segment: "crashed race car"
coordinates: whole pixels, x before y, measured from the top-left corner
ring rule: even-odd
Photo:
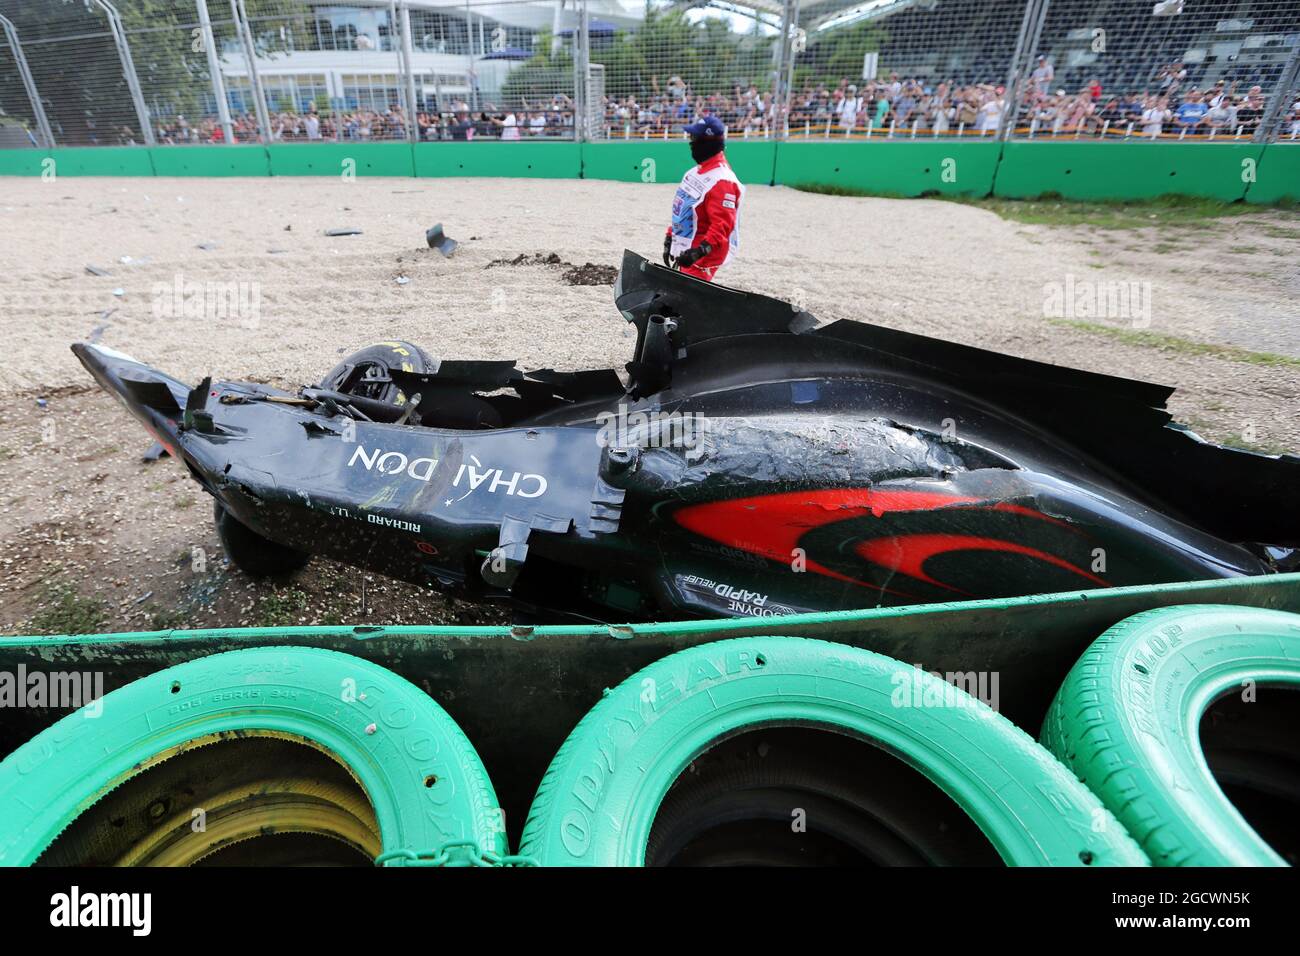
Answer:
[[[628,252],[615,287],[616,306],[636,330],[635,354],[625,371],[520,371],[513,361],[443,361],[406,342],[379,343],[348,358],[315,386],[292,392],[248,382],[186,384],[98,344],[72,346],[80,361],[214,497],[217,528],[232,563],[252,575],[288,575],[318,554],[470,600],[508,603],[522,621],[626,621],[789,613],[961,600],[1260,574],[1298,567],[1300,457],[1266,455],[1210,444],[1176,423],[1164,409],[1172,388],[1035,362],[855,321],[824,323],[786,302],[689,278]]]

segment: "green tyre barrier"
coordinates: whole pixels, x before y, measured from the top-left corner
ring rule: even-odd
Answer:
[[[1300,616],[1279,611],[1229,606],[1191,605],[1143,612],[1114,625],[1094,643],[1072,669],[1049,710],[1042,730],[1041,741],[1071,768],[1127,828],[1157,866],[1283,865],[1285,861],[1260,838],[1224,794],[1211,772],[1201,747],[1200,721],[1210,704],[1252,682],[1265,694],[1269,685],[1300,685]]]
[[[519,852],[544,865],[643,866],[652,826],[663,799],[684,769],[719,740],[760,726],[812,726],[854,736],[896,755],[930,779],[970,817],[1006,863],[1028,865],[1146,865],[1147,859],[1090,792],[1030,737],[982,703],[917,668],[868,651],[822,641],[782,637],[757,637],[709,643],[673,654],[636,673],[604,697],[575,728],[546,771],[526,823]],[[947,706],[895,706],[900,689],[915,686]]]
[[[191,661],[142,678],[69,715],[17,749],[0,764],[0,865],[29,865],[95,801],[150,767],[210,741],[264,735],[308,742],[340,762],[365,791],[375,815],[385,855],[396,854],[398,864],[429,853],[474,862],[506,852],[500,813],[489,777],[468,739],[448,714],[416,686],[388,670],[350,655],[299,646],[232,651]],[[441,850],[455,843],[455,853]]]

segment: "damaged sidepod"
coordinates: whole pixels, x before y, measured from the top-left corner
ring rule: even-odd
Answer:
[[[522,613],[558,619],[633,620],[718,615],[754,615],[946,601],[1267,573],[1296,566],[1300,457],[1263,455],[1209,444],[1170,420],[1166,387],[1048,365],[858,322],[825,324],[784,302],[695,280],[626,253],[616,290],[616,306],[638,335],[626,370],[520,371],[513,361],[443,361],[406,342],[379,343],[347,359],[315,386],[292,392],[245,382],[202,382],[195,389],[99,344],[73,346],[81,362],[216,499],[232,560],[250,572],[289,571],[316,554],[471,599],[507,602]]]

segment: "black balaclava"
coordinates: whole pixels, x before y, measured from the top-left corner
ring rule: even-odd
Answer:
[[[725,147],[725,137],[713,137],[695,136],[690,141],[690,149],[692,157],[697,164],[701,163],[723,151]]]

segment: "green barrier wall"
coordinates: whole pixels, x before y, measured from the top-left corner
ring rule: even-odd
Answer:
[[[646,140],[615,143],[584,144],[582,151],[582,170],[584,178],[632,182],[678,182],[692,163],[687,145],[679,140]],[[727,149],[728,161],[742,182],[748,184],[771,184],[777,149],[775,142],[747,141],[739,140],[731,143]]]
[[[968,142],[927,140],[884,142],[787,141],[781,143],[737,140],[727,154],[740,179],[747,184],[818,185],[876,194],[914,196],[932,193],[1030,198],[1052,193],[1071,199],[1135,200],[1177,194],[1266,203],[1300,199],[1300,145],[1282,144],[1146,142]],[[631,182],[676,182],[691,163],[683,140],[635,140],[620,143],[502,142],[452,143],[323,143],[262,146],[104,147],[0,150],[0,175],[40,176],[44,159],[52,158],[59,176],[337,176],[350,169],[360,176],[437,177],[585,178]]]
[[[414,146],[414,175],[421,177],[455,177],[460,176],[526,178],[579,178],[582,166],[581,147],[578,143],[560,142],[521,142],[508,143],[479,143],[467,142],[423,143]]]
[[[271,172],[267,150],[261,146],[195,146],[186,148],[158,147],[149,149],[155,176],[194,176],[217,177],[242,176],[268,176]]]
[[[50,151],[39,149],[8,149],[0,151],[0,176],[36,176],[41,174],[43,170],[42,162],[51,155]]]
[[[77,148],[60,148],[40,153],[41,157],[48,156],[54,159],[56,176],[156,176],[151,159],[150,150],[142,147],[81,147]],[[41,171],[38,159],[33,171],[37,173]],[[5,161],[0,159],[0,170],[6,166]],[[24,151],[2,151],[7,153]]]
[[[825,185],[869,192],[915,196],[928,192],[977,196],[987,195],[992,187],[1000,146],[995,142],[915,141],[869,143],[806,142],[793,141],[781,143],[776,158],[775,183],[789,185]]]
[[[414,169],[411,144],[405,143],[377,143],[355,144],[331,143],[308,143],[310,144],[274,145],[267,147],[271,176],[340,176],[347,170],[359,176],[413,177]]]
[[[1257,168],[1256,182],[1247,185],[1246,200],[1253,203],[1271,203],[1286,199],[1300,202],[1300,144],[1267,146]]]
[[[993,194],[1010,198],[1028,198],[1051,192],[1073,199],[1147,199],[1173,193],[1234,201],[1245,197],[1247,182],[1243,174],[1258,165],[1264,145],[1161,142],[1090,143],[1086,142],[1006,142],[996,174]]]

